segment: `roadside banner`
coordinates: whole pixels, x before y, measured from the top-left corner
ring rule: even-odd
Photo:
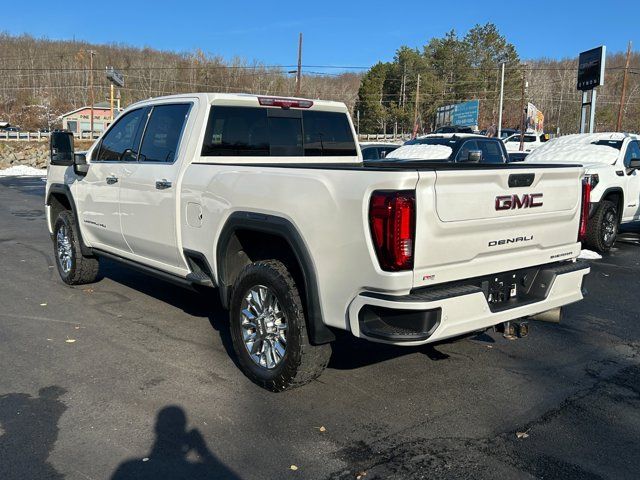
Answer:
[[[532,131],[538,134],[542,134],[544,130],[544,116],[542,112],[538,110],[536,106],[529,102],[527,106],[526,118],[526,122],[525,131]]]
[[[438,108],[436,112],[436,128],[447,125],[464,126],[474,127],[478,125],[479,104],[479,100],[472,100],[465,102],[443,106]]]
[[[452,124],[460,126],[478,126],[479,100],[473,100],[462,103],[456,104],[452,116]]]

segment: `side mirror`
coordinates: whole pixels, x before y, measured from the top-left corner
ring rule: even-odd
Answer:
[[[87,163],[86,154],[84,153],[74,153],[74,159],[73,163],[74,167],[74,172],[78,175],[83,176],[87,174],[89,169],[89,164]]]
[[[463,158],[462,160],[463,162],[474,163],[480,163],[483,155],[481,150],[470,150],[468,153],[467,158]]]
[[[630,160],[628,168],[631,169],[637,170],[640,169],[640,158],[632,157]]]
[[[66,166],[74,165],[74,140],[73,133],[65,131],[55,131],[50,134],[50,165]]]

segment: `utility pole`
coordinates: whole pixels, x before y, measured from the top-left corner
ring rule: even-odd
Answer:
[[[414,124],[413,135],[414,139],[417,135],[418,127],[418,103],[419,99],[420,79],[420,74],[418,74],[417,77],[416,94],[414,110]]]
[[[301,80],[302,58],[302,45],[303,37],[302,33],[299,33],[298,57],[297,71],[296,78],[296,96],[300,97],[301,87]]]
[[[628,73],[630,62],[632,44],[629,40],[626,58],[626,62],[624,72],[622,89],[619,110],[618,114],[616,131],[621,131],[622,127],[623,112],[624,108],[624,103],[626,92],[628,77]]]
[[[525,99],[526,77],[526,64],[523,64],[522,73],[521,101],[521,107],[520,111],[521,115],[520,128],[521,133],[520,134],[520,143],[519,150],[522,151],[524,150],[524,139],[525,117],[524,111],[525,107]]]
[[[89,78],[90,80],[90,131],[91,139],[93,139],[94,129],[94,107],[95,99],[94,95],[93,62],[93,58],[96,52],[92,50],[89,50],[90,60]]]
[[[503,103],[504,93],[504,88],[505,66],[505,62],[503,62],[501,66],[501,81],[500,92],[499,111],[498,124],[497,137],[501,139],[502,127]]]

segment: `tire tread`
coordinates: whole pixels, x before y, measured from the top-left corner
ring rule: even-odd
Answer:
[[[71,244],[73,249],[74,259],[74,266],[70,275],[65,277],[56,258],[56,263],[61,277],[64,282],[70,285],[80,285],[95,282],[99,271],[99,261],[97,258],[84,256],[81,251],[77,225],[75,217],[71,211],[65,210],[60,213],[56,222],[54,232],[54,251],[55,249],[55,236],[59,222],[63,222],[66,224],[71,237]],[[57,252],[54,252],[57,258]]]
[[[243,369],[244,373],[254,382],[266,389],[278,392],[302,386],[316,379],[326,367],[331,355],[331,348],[329,344],[319,345],[312,345],[309,341],[306,325],[303,304],[296,284],[287,267],[279,260],[271,259],[258,261],[246,266],[240,273],[236,279],[235,286],[240,285],[246,277],[254,274],[269,276],[274,274],[284,281],[296,317],[301,320],[297,328],[288,330],[290,335],[293,331],[297,336],[297,343],[300,347],[298,351],[287,351],[288,360],[277,377],[267,380],[256,375],[250,369]],[[239,356],[243,354],[239,349],[244,345],[237,345],[234,340],[234,347]],[[289,337],[288,344],[294,343]],[[235,298],[235,290],[231,299]],[[287,319],[290,325],[292,319]]]

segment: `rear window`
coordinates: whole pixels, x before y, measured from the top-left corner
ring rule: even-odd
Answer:
[[[290,110],[276,108],[214,106],[211,110],[202,150],[202,156],[356,156],[357,152],[351,128],[345,113],[333,112]]]
[[[503,155],[502,149],[500,147],[498,141],[480,140],[476,143],[478,143],[480,150],[483,152],[482,163],[504,163],[506,160]]]

